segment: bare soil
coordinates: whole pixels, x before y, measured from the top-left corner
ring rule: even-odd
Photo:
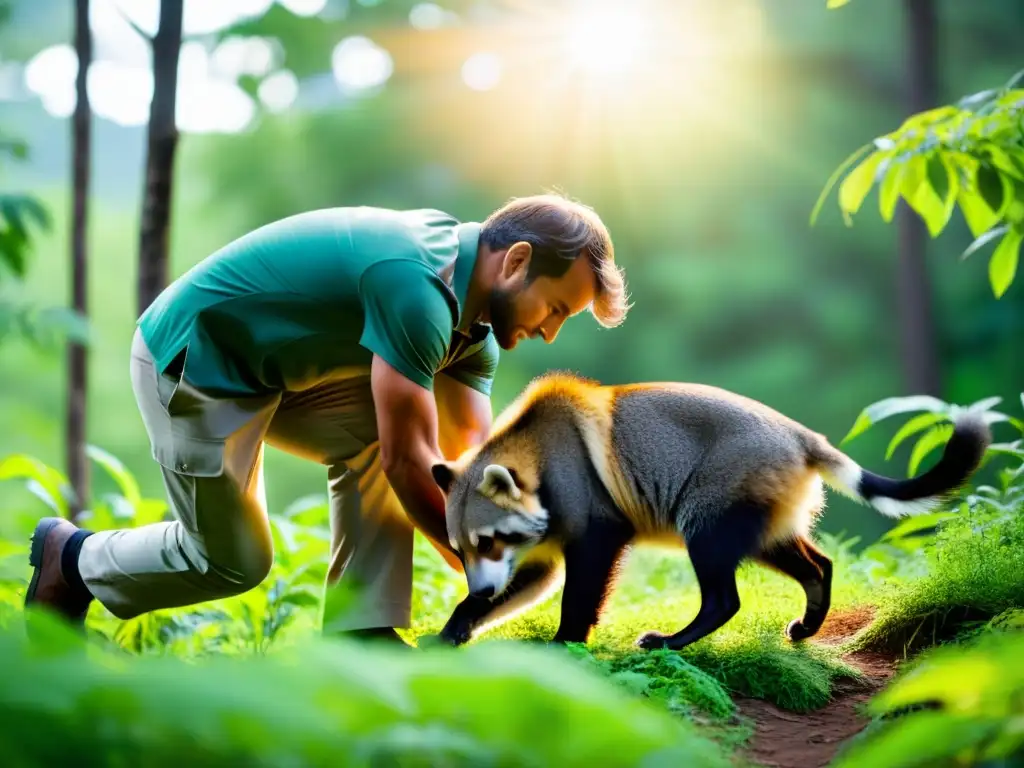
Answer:
[[[752,763],[769,768],[819,768],[829,765],[842,744],[867,726],[869,719],[858,710],[891,678],[895,668],[896,657],[874,652],[859,652],[845,656],[844,660],[864,673],[864,680],[841,680],[834,685],[832,701],[820,710],[804,713],[787,712],[761,700],[740,698],[736,701],[741,715],[754,721],[754,733],[743,756]],[[860,608],[854,611],[832,614],[813,641],[826,645],[837,645],[848,639],[872,620],[874,612],[871,608]]]

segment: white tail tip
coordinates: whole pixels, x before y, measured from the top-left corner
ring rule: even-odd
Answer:
[[[934,498],[926,498],[904,501],[883,497],[877,497],[869,501],[870,505],[884,516],[896,519],[928,513],[933,511],[940,506],[942,500]]]

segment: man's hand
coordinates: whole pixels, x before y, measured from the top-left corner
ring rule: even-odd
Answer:
[[[455,570],[462,572],[461,561],[451,549],[445,521],[445,498],[431,475],[430,467],[442,459],[438,444],[438,415],[433,393],[404,376],[380,357],[374,354],[371,366],[371,387],[375,406],[383,471],[414,525],[421,530]]]

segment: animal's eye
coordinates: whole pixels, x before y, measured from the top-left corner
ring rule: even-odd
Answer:
[[[485,554],[490,551],[494,543],[494,537],[483,536],[478,539],[477,549],[481,554]]]
[[[515,532],[513,533],[500,533],[496,534],[496,538],[500,539],[505,544],[514,546],[522,544],[527,540],[527,536],[521,533]]]

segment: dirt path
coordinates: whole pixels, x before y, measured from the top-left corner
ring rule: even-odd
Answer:
[[[849,654],[843,659],[865,673],[864,681],[838,681],[833,690],[833,699],[822,709],[808,713],[787,712],[761,700],[737,698],[740,713],[755,722],[755,732],[744,755],[748,760],[767,768],[820,768],[829,764],[843,742],[861,731],[869,722],[857,709],[889,680],[894,671],[894,659],[883,654],[865,653]],[[838,644],[869,623],[874,613],[869,609],[861,609],[855,612],[837,613],[826,623],[816,641],[825,644]]]

